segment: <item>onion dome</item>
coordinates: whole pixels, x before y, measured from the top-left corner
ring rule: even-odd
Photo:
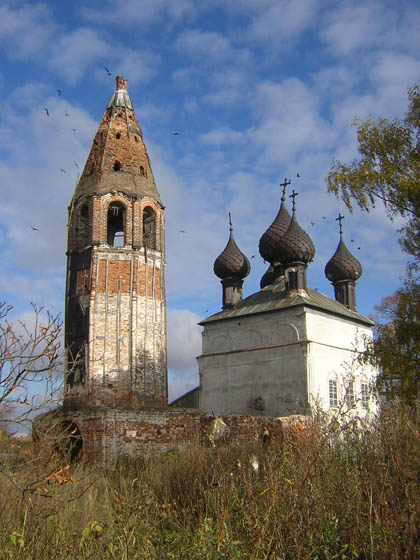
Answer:
[[[290,225],[286,233],[282,238],[279,245],[279,260],[284,264],[290,264],[296,262],[308,263],[312,261],[315,255],[315,247],[310,237],[299,225],[296,219],[295,212],[293,214]]]
[[[262,289],[267,286],[273,283],[275,279],[274,268],[271,264],[269,267],[262,277],[260,281],[260,288]]]
[[[334,254],[325,267],[325,275],[332,283],[346,280],[351,281],[355,281],[362,275],[362,268],[360,263],[350,252],[344,243],[342,234],[340,231],[340,241]]]
[[[249,274],[251,267],[248,258],[241,252],[236,243],[233,236],[232,226],[230,221],[230,234],[228,242],[224,250],[216,259],[214,263],[214,272],[221,280],[232,277],[243,279]]]
[[[287,231],[291,222],[291,217],[284,204],[284,195],[281,200],[281,205],[277,215],[273,222],[261,237],[259,243],[259,252],[263,259],[271,263],[279,261],[278,250],[279,243],[281,239]]]

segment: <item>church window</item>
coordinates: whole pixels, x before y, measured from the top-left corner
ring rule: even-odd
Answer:
[[[364,383],[362,383],[361,386],[361,403],[362,407],[367,409],[369,404],[369,388],[368,384]]]
[[[138,142],[139,141],[138,136],[135,135],[134,137],[136,142]]]
[[[151,207],[145,207],[143,211],[143,245],[148,248],[155,249],[156,247],[156,215]]]
[[[120,247],[124,246],[125,242],[125,234],[124,230],[125,222],[125,208],[122,204],[116,203],[111,203],[108,209],[107,222],[107,242],[110,246],[115,247]]]
[[[348,407],[351,408],[354,406],[355,402],[354,389],[354,385],[352,380],[351,380],[348,385],[346,389],[346,402]]]
[[[117,159],[114,164],[113,169],[115,171],[120,171],[121,169],[121,164]]]
[[[119,131],[116,135],[116,138],[119,139],[121,138],[121,134]]]
[[[147,173],[142,165],[141,167],[140,165],[140,174],[145,177],[147,177]]]
[[[338,406],[337,380],[329,380],[329,403],[331,407],[334,407]]]

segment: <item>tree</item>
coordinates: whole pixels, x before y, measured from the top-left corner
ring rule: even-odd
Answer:
[[[52,402],[57,393],[57,385],[59,377],[62,373],[61,333],[62,323],[59,315],[52,315],[41,307],[32,305],[33,313],[30,325],[19,321],[13,323],[8,318],[13,307],[0,301],[0,422],[3,428],[25,424],[37,413],[45,409],[47,404]]]
[[[348,165],[333,159],[332,168],[327,178],[328,190],[342,199],[352,212],[354,202],[363,210],[367,211],[374,206],[378,199],[383,202],[390,218],[399,215],[407,218],[407,224],[400,231],[402,249],[415,258],[411,265],[418,268],[420,256],[420,86],[415,86],[409,89],[409,106],[406,118],[402,121],[382,119],[376,121],[372,118],[365,120],[355,120],[360,156]]]
[[[383,299],[380,305],[375,308],[377,312],[375,330],[375,335],[365,354],[364,359],[378,368],[380,372],[378,379],[378,389],[392,399],[396,397],[411,405],[415,405],[419,401],[420,393],[420,284],[411,282],[407,284],[393,295]]]
[[[398,397],[412,405],[419,401],[420,393],[420,281],[418,273],[420,269],[420,86],[414,86],[408,90],[409,106],[405,120],[369,119],[355,121],[360,158],[347,165],[335,159],[327,179],[328,191],[341,198],[352,212],[354,203],[365,211],[369,211],[378,200],[382,201],[390,218],[401,216],[407,218],[406,225],[399,231],[401,248],[412,257],[407,268],[407,276],[404,280],[402,288],[393,295],[383,299],[376,309],[378,313],[374,338],[363,357],[365,361],[375,364],[379,368],[378,385],[388,398]]]

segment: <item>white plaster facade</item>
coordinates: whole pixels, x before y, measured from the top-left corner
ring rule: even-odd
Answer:
[[[376,372],[368,366],[361,368],[356,359],[358,354],[371,334],[371,322],[334,301],[311,290],[293,295],[278,291],[279,306],[276,310],[276,300],[272,297],[277,290],[268,287],[240,303],[234,310],[225,311],[204,321],[202,354],[198,357],[200,380],[199,405],[201,411],[217,414],[243,414],[271,416],[286,416],[292,414],[308,414],[318,406],[325,411],[331,409],[335,411],[351,409],[363,417],[368,412],[375,412],[376,406],[373,397],[366,403],[366,387],[371,388]],[[330,380],[335,382],[337,390],[337,405],[330,405]],[[353,392],[348,389],[351,379]],[[260,298],[255,306],[253,299]],[[264,306],[271,308],[263,312]],[[364,391],[362,403],[362,383]]]

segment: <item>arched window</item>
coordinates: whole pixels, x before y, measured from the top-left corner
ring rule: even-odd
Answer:
[[[117,159],[114,164],[113,169],[115,171],[120,171],[121,169],[121,164]]]
[[[121,135],[119,131],[116,135],[116,138],[119,139],[121,138]]]
[[[145,170],[143,166],[140,166],[140,173],[141,175],[146,177],[147,175]]]
[[[143,211],[143,245],[151,249],[156,249],[156,215],[154,211],[151,207],[145,207]]]
[[[107,243],[111,246],[116,247],[120,247],[124,246],[125,242],[125,233],[124,229],[125,223],[125,208],[122,204],[116,203],[111,203],[108,208],[107,223]]]

